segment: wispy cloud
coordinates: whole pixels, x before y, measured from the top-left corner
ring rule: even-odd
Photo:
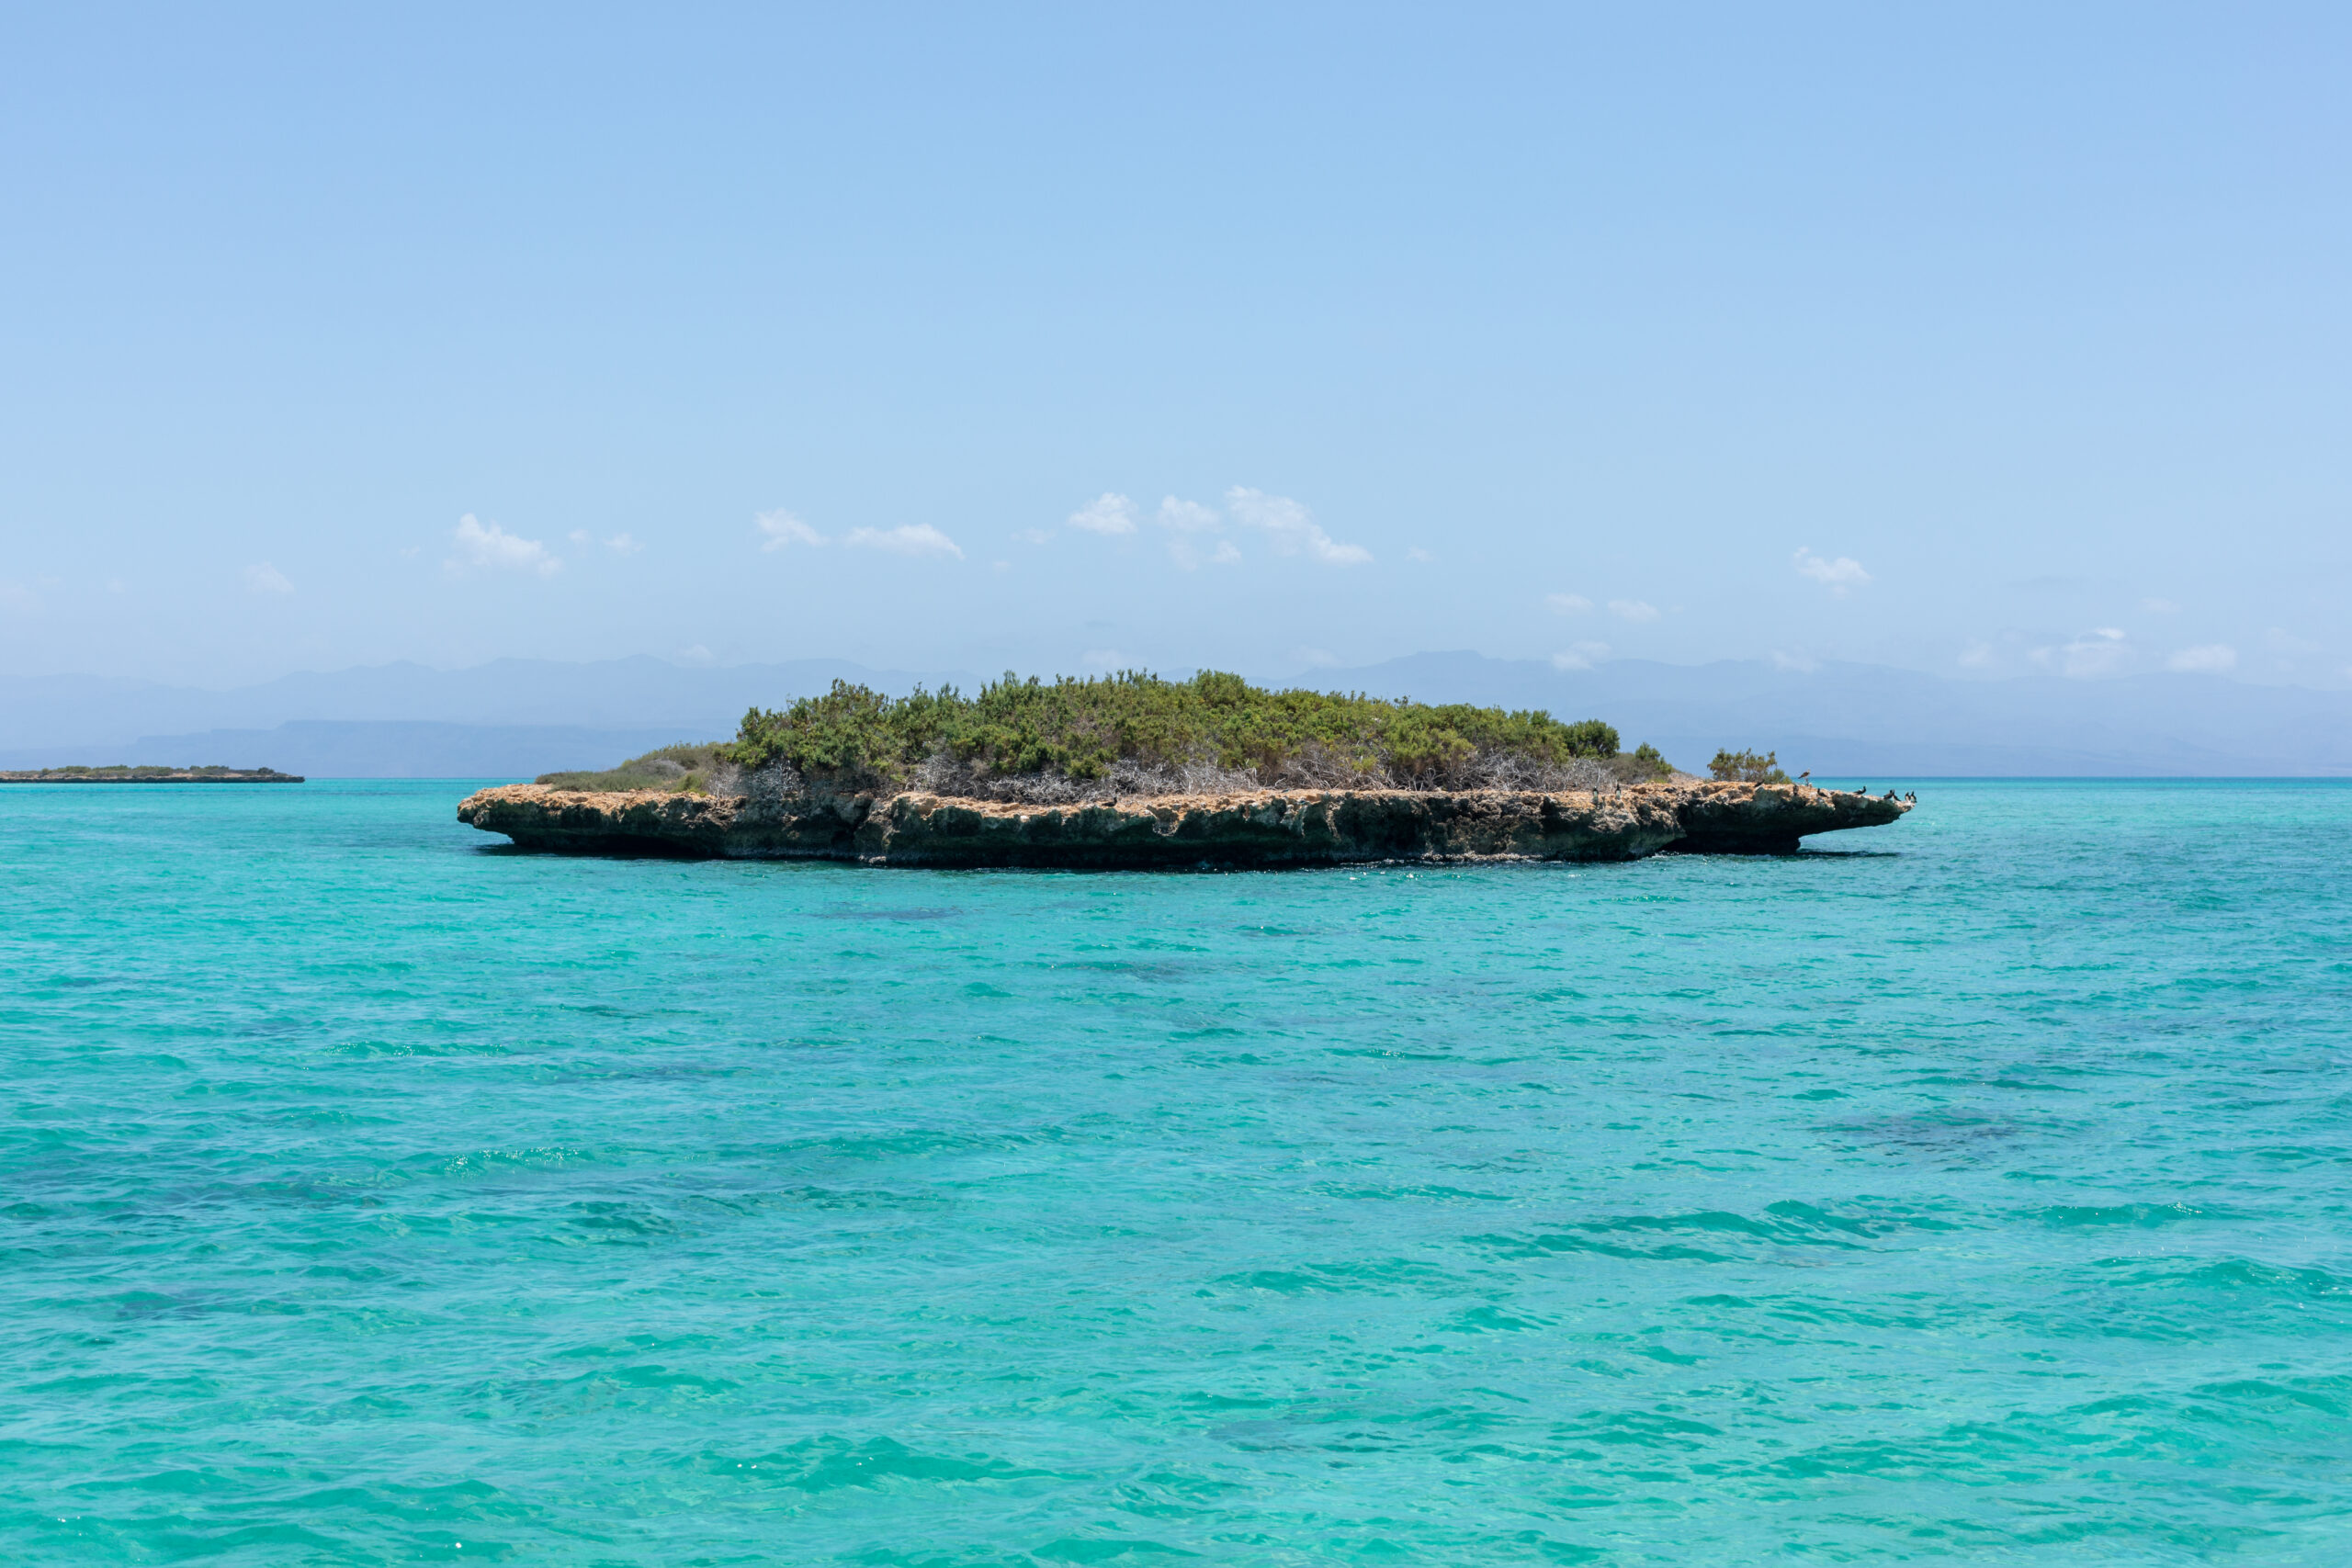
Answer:
[[[469,570],[502,570],[522,571],[550,578],[561,570],[562,562],[541,542],[509,534],[494,522],[484,525],[471,513],[462,516],[453,534],[458,555],[445,560],[445,569],[452,575],[463,575]]]
[[[1819,660],[1802,652],[1792,653],[1776,650],[1770,655],[1775,669],[1784,671],[1808,673],[1816,671],[1819,668]]]
[[[2228,645],[2216,643],[2188,647],[2177,651],[2166,660],[2166,668],[2175,671],[2213,673],[2223,673],[2234,668],[2237,661],[2236,650]]]
[[[1835,596],[1843,597],[1855,589],[1867,585],[1872,578],[1859,561],[1849,557],[1824,558],[1816,555],[1807,547],[1801,547],[1794,554],[1795,569],[1799,574],[1827,586]]]
[[[1426,564],[1434,562],[1436,558],[1433,553],[1422,547],[1417,546],[1407,548],[1406,557],[1408,561],[1419,564]]]
[[[1226,492],[1227,506],[1240,523],[1268,532],[1279,554],[1306,553],[1324,564],[1345,566],[1370,563],[1374,557],[1361,546],[1336,543],[1315,521],[1306,506],[1292,498],[1274,496],[1238,485]]]
[[[1016,531],[1012,536],[1017,540],[1034,546],[1042,547],[1049,541],[1053,536],[1050,530],[1035,527]]]
[[[1218,538],[1211,548],[1206,543],[1189,536],[1180,536],[1168,540],[1167,548],[1170,558],[1178,566],[1186,570],[1195,570],[1204,564],[1227,565],[1236,564],[1243,558],[1241,551],[1230,539]]]
[[[1563,671],[1587,671],[1611,655],[1611,647],[1604,642],[1585,640],[1574,643],[1566,649],[1555,654],[1550,660],[1555,669]]]
[[[1582,613],[1592,609],[1592,601],[1583,595],[1565,592],[1554,592],[1546,595],[1545,604],[1555,614],[1565,615]]]
[[[1069,516],[1068,525],[1078,530],[1105,536],[1131,535],[1136,531],[1136,510],[1134,502],[1126,496],[1114,492],[1107,492]]]
[[[605,548],[616,554],[625,556],[639,552],[644,547],[628,533],[624,532],[600,541]],[[570,540],[576,545],[584,547],[596,542],[586,530],[572,530],[569,536]]]
[[[250,593],[265,595],[290,595],[296,591],[293,582],[269,562],[264,561],[245,567],[243,578]]]
[[[1156,525],[1180,534],[1191,534],[1219,531],[1222,526],[1222,516],[1215,508],[1197,502],[1182,500],[1171,495],[1164,498],[1155,515]]]
[[[2292,658],[2319,651],[2322,646],[2319,642],[2290,633],[2283,628],[2273,626],[2267,631],[2265,640],[2271,651]]]
[[[1108,671],[1126,667],[1127,656],[1114,649],[1089,649],[1081,655],[1080,663],[1087,668]]]
[[[2113,627],[2100,627],[2061,645],[2032,649],[2033,660],[2071,678],[2095,678],[2121,672],[2136,657],[2123,630]]]
[[[756,526],[766,536],[760,547],[763,551],[775,551],[795,545],[823,547],[829,543],[828,538],[788,510],[777,509],[754,514]]]
[[[2179,608],[2177,604],[2168,599],[2158,597],[2150,597],[2142,599],[2140,606],[2143,611],[2154,614],[2176,614]]]
[[[1662,614],[1657,607],[1645,602],[1637,600],[1614,599],[1608,602],[1607,607],[1611,614],[1628,622],[1645,623],[1657,620]]]
[[[1956,660],[1962,668],[1980,669],[1992,667],[1996,660],[1996,650],[1991,644],[1977,639],[1967,642]]]
[[[1182,570],[1193,570],[1204,564],[1233,564],[1241,558],[1239,550],[1230,540],[1219,538],[1211,549],[1204,537],[1223,531],[1224,516],[1216,508],[1171,496],[1165,497],[1154,515],[1154,524],[1172,534],[1166,546],[1170,558]]]
[[[949,556],[958,559],[964,558],[964,551],[948,536],[932,525],[920,524],[882,530],[866,527],[855,527],[843,536],[842,543],[849,547],[875,549],[907,557]]]

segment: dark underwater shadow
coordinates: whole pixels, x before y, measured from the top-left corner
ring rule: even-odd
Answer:
[[[487,843],[471,846],[470,852],[478,856],[497,857],[550,858],[563,860],[651,860],[676,863],[718,860],[726,858],[683,852],[651,840],[639,844],[602,845],[594,849],[571,850],[558,847],[520,845],[514,843]]]

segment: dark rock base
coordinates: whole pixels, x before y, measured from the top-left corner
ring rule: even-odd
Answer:
[[[1306,791],[1143,798],[1103,805],[1049,807],[919,795],[783,795],[763,792],[755,775],[751,795],[594,794],[518,784],[480,791],[458,807],[458,819],[529,849],[574,853],[829,860],[902,866],[1110,869],[1296,866],[1390,861],[1624,861],[1659,852],[1786,853],[1809,834],[1895,822],[1910,807],[1899,799],[1788,785],[1686,784],[1638,786],[1610,793]]]

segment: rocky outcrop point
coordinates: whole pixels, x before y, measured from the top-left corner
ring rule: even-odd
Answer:
[[[1810,834],[1894,823],[1911,806],[1900,798],[1789,784],[1679,782],[1591,792],[1268,791],[1139,797],[1070,806],[1040,806],[921,794],[784,794],[756,774],[741,795],[634,791],[598,794],[529,784],[482,789],[458,806],[458,820],[532,850],[586,854],[828,860],[899,866],[1023,866],[1080,869],[1305,865],[1386,861],[1625,861],[1661,852],[1790,853]]]

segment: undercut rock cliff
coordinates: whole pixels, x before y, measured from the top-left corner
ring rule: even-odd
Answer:
[[[1784,784],[1679,782],[1590,792],[1264,791],[1139,797],[1078,806],[1045,807],[920,794],[783,793],[769,777],[752,775],[746,794],[592,793],[529,784],[482,789],[458,806],[458,819],[529,849],[574,853],[831,860],[897,866],[1020,866],[1097,869],[1208,866],[1293,866],[1383,861],[1630,860],[1662,852],[1792,853],[1806,835],[1895,822],[1911,806],[1896,797]]]

